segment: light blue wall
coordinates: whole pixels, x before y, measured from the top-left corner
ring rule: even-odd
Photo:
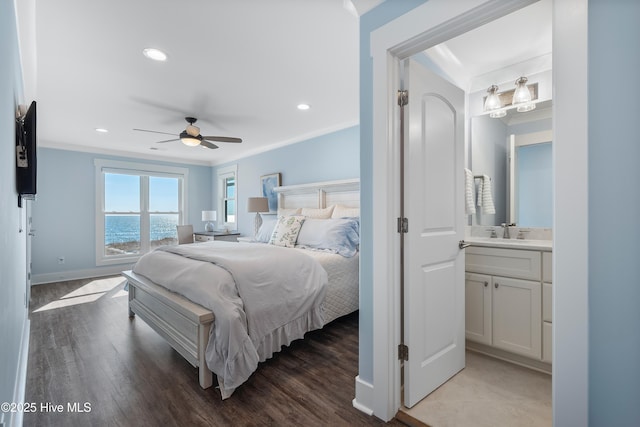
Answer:
[[[78,272],[91,270],[90,274],[101,269],[96,267],[95,256],[95,169],[94,162],[96,158],[184,167],[189,169],[187,200],[188,204],[188,223],[192,223],[196,229],[202,224],[200,211],[210,209],[212,198],[211,184],[212,180],[211,167],[169,163],[47,148],[39,148],[38,195],[33,205],[33,219],[34,227],[37,231],[32,247],[34,280],[38,281],[43,277],[49,279],[53,273],[56,280],[64,280],[70,277],[77,277]],[[65,264],[60,265],[57,260],[59,256],[65,256]]]
[[[214,168],[213,173],[214,181],[219,169],[234,164],[238,164],[238,230],[244,235],[252,235],[255,214],[246,213],[247,197],[261,196],[260,176],[280,172],[282,176],[282,185],[293,185],[342,179],[359,178],[359,125],[349,128],[241,159],[235,162],[220,165]],[[214,193],[217,198],[217,185],[214,185],[215,189]]]
[[[17,100],[22,94],[22,84],[14,5],[14,1],[0,1],[0,234],[0,402],[11,402],[24,396],[14,396],[14,389],[23,390],[24,384],[20,385],[20,356],[23,330],[28,327],[27,312],[25,304],[26,280],[26,233],[20,230],[24,227],[25,215],[24,210],[17,207],[15,152],[15,111]],[[0,420],[10,425],[21,418],[21,414],[4,413],[0,412]]]
[[[588,77],[589,93],[589,256],[589,417],[591,426],[640,426],[640,189],[640,129],[638,125],[640,114],[638,75],[640,68],[640,0],[589,0],[589,61]]]
[[[376,29],[422,4],[426,0],[394,0],[385,2],[360,17],[360,167],[361,189],[361,228],[360,283],[359,362],[360,360],[359,373],[360,379],[366,382],[373,383],[373,287],[372,283],[373,259],[372,234],[373,230],[372,207],[373,190],[372,186],[373,174],[373,153],[372,149],[373,137],[373,65],[370,53],[370,33]]]
[[[552,227],[553,219],[553,183],[552,150],[551,143],[543,143],[518,147],[517,166],[517,214],[516,223],[522,227]]]

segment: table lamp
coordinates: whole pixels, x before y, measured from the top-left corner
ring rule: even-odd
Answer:
[[[202,211],[202,222],[206,222],[205,227],[205,231],[208,232],[213,232],[214,230],[214,226],[213,222],[215,222],[217,218],[216,211]]]
[[[262,223],[260,212],[269,212],[268,199],[265,197],[248,197],[247,210],[250,214],[254,212],[256,213],[254,224],[254,237],[257,236],[260,227]]]

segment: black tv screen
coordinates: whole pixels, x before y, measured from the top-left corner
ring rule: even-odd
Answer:
[[[33,101],[24,117],[16,122],[16,174],[17,190],[20,196],[30,195],[32,196],[36,195],[37,175],[37,164],[36,151],[37,147],[36,118],[36,102]]]

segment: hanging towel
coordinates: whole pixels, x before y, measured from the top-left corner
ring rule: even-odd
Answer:
[[[474,189],[475,189],[473,173],[468,169],[465,168],[465,210],[467,215],[472,215],[476,213],[475,202],[474,204],[475,195]]]
[[[495,209],[491,189],[491,178],[487,175],[482,175],[478,191],[478,206],[482,208],[482,214],[495,214]]]

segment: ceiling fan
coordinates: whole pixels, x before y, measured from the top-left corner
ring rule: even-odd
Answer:
[[[202,136],[200,133],[200,128],[194,125],[198,118],[190,117],[184,117],[188,124],[185,129],[179,134],[175,134],[163,132],[141,129],[134,129],[132,130],[177,136],[177,138],[170,139],[161,141],[157,141],[157,143],[165,143],[179,140],[184,144],[188,146],[196,146],[200,145],[206,148],[212,149],[216,149],[219,147],[211,141],[233,143],[241,143],[242,139],[233,137],[215,136]]]

